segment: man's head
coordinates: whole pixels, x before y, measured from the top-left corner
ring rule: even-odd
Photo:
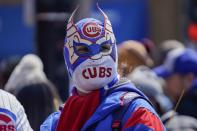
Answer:
[[[166,40],[161,43],[159,47],[160,57],[159,58],[159,62],[161,65],[164,61],[168,53],[172,50],[179,48],[185,48],[183,43],[180,42],[176,40],[171,39],[173,40]]]
[[[119,59],[118,64],[119,74],[122,76],[126,76],[130,73],[137,67],[141,65],[145,65],[150,67],[151,66],[153,65],[153,62],[149,56],[147,51],[143,44],[137,41],[131,40],[127,40],[129,41],[125,41],[118,46],[118,55]]]
[[[176,49],[169,52],[164,63],[160,66],[154,69],[154,70],[158,76],[165,78],[166,82],[166,93],[170,96],[172,100],[177,101],[183,90],[188,90],[191,86],[193,80],[197,74],[197,53],[193,50],[189,49],[185,49],[181,48],[183,49]]]
[[[114,36],[111,24],[106,14],[99,8],[98,8],[103,15],[105,20],[102,22],[96,19],[90,18],[83,19],[75,24],[73,20],[74,15],[77,9],[72,14],[67,26],[67,33],[64,50],[64,55],[67,67],[70,75],[77,89],[82,92],[88,92],[106,86],[107,84],[111,84],[117,80],[117,52],[115,36]]]

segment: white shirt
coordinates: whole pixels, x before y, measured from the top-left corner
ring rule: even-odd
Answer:
[[[23,107],[20,103],[16,98],[16,97],[11,94],[0,89],[0,130],[11,131],[32,131],[32,128],[31,128],[26,115]]]

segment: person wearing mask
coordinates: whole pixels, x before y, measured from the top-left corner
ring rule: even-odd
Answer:
[[[75,24],[73,20],[74,15],[77,9],[72,14],[67,26],[67,33],[64,50],[64,56],[69,73],[74,83],[73,93],[67,100],[61,110],[50,115],[41,126],[40,130],[43,131],[88,131],[92,130],[96,131],[107,130],[107,131],[114,130],[141,130],[146,131],[150,130],[161,131],[165,130],[165,129],[160,119],[155,111],[152,107],[147,97],[134,86],[128,80],[120,78],[117,69],[117,50],[115,36],[114,36],[111,24],[106,14],[98,7],[98,8],[104,17],[104,23],[94,18],[86,18],[81,20]]]

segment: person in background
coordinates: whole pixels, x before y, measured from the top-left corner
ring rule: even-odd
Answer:
[[[139,66],[134,69],[133,72],[130,73],[127,78],[133,83],[134,83],[136,87],[146,95],[150,100],[153,105],[154,105],[155,109],[160,116],[161,116],[165,113],[172,109],[172,104],[170,100],[166,97],[164,93],[163,88],[165,84],[164,80],[156,75],[151,69],[145,66]]]
[[[19,62],[21,58],[22,57],[16,56],[12,56],[12,57],[5,59],[1,60],[0,65],[0,88],[3,89],[4,89],[5,85],[7,82],[11,74],[15,67]]]
[[[192,101],[189,101],[185,102],[185,104],[190,104],[186,106],[184,110],[181,111],[185,112],[185,114],[173,111],[173,106],[171,102],[165,95],[163,91],[164,83],[163,79],[159,78],[152,70],[147,67],[143,66],[138,66],[132,73],[128,75],[128,78],[135,84],[137,88],[147,95],[147,96],[153,104],[156,110],[160,115],[165,126],[167,130],[168,131],[176,131],[176,130],[180,131],[184,131],[188,130],[195,131],[197,130],[197,126],[196,124],[197,120],[195,118],[191,117],[192,115],[190,114],[192,114],[196,113],[196,109],[194,105],[196,105],[197,104],[193,102],[197,99],[188,99]],[[188,108],[188,107],[192,107],[193,108]],[[189,114],[191,116],[187,116]],[[195,95],[191,96],[192,97]]]
[[[174,103],[176,103],[180,97],[184,90],[186,92],[191,88],[193,81],[195,78],[197,74],[197,54],[194,50],[190,49],[178,48],[180,49],[176,49],[169,52],[163,64],[153,69],[157,75],[165,79],[166,83],[165,91],[166,93]]]
[[[23,107],[17,99],[11,94],[0,89],[0,131],[33,131],[28,121]]]
[[[193,82],[191,89],[186,93],[181,101],[179,106],[178,107],[177,112],[184,115],[188,115],[196,118],[197,120],[197,80],[196,78]]]
[[[143,45],[143,44],[137,41],[131,40],[121,43],[118,47],[118,58],[119,56],[118,65],[118,69],[120,76],[126,76],[130,73],[137,67],[141,65],[145,65],[149,67],[153,66],[153,62],[151,58],[150,58],[146,49]]]
[[[170,98],[174,104],[174,110],[169,111],[164,114],[161,118],[167,129],[167,130],[172,131],[176,130],[183,131],[189,130],[194,131],[196,131],[197,129],[196,123],[197,121],[195,118],[181,113],[177,113],[177,107],[180,103],[178,102],[182,101],[182,97],[184,100],[184,98],[183,94],[187,94],[191,88],[194,80],[195,80],[197,73],[197,54],[194,50],[185,48],[179,48],[177,49],[171,50],[167,55],[167,56],[164,62],[161,66],[154,68],[154,72],[159,76],[164,78],[166,82],[165,91],[165,92]],[[188,108],[192,108],[193,106],[191,107],[186,107]]]
[[[5,90],[10,92],[16,96],[16,97],[21,103],[24,106],[27,117],[33,129],[37,131],[39,128],[44,119],[51,113],[58,110],[58,108],[61,103],[60,99],[54,86],[46,77],[43,71],[43,65],[40,59],[40,58],[35,55],[31,54],[27,54],[29,55],[24,56],[20,62],[16,67],[14,70],[5,86]]]
[[[75,24],[73,20],[74,15],[77,9],[74,12],[69,20],[67,27],[67,35],[65,40],[64,55],[66,64],[71,78],[72,78],[74,86],[72,94],[67,100],[65,104],[61,110],[50,115],[41,126],[40,131],[76,131],[80,130],[83,131],[120,130],[126,131],[127,130],[140,130],[147,131],[152,130],[163,131],[165,129],[157,114],[144,94],[132,85],[128,80],[120,78],[117,69],[117,60],[118,62],[117,53],[116,41],[111,24],[106,14],[98,7],[98,8],[104,17],[104,23],[94,18],[86,18],[81,20]]]
[[[162,64],[164,61],[167,55],[170,51],[175,49],[182,48],[182,49],[185,48],[184,44],[179,41],[175,40],[171,39],[173,40],[166,40],[161,43],[158,50],[160,51],[156,53],[159,54],[159,64]]]

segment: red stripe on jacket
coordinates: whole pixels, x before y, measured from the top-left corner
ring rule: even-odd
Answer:
[[[158,117],[148,110],[148,109],[141,107],[139,108],[134,112],[133,113],[126,123],[125,122],[124,129],[129,128],[130,128],[139,124],[142,124],[146,126],[151,129],[155,130],[156,131],[164,131],[163,126],[163,125]]]

